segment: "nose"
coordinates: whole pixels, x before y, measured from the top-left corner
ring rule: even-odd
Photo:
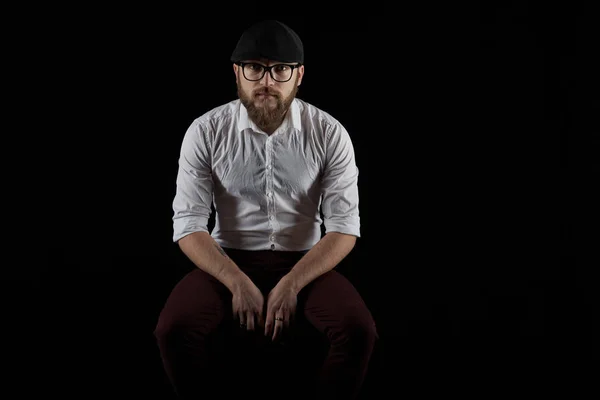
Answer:
[[[265,86],[272,86],[276,83],[275,82],[271,76],[270,71],[265,71],[265,73],[263,77],[259,82]]]

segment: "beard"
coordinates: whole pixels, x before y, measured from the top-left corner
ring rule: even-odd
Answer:
[[[267,131],[279,125],[283,119],[292,102],[296,96],[299,87],[294,83],[294,89],[287,97],[283,98],[278,92],[270,90],[268,87],[259,88],[248,94],[243,91],[238,84],[238,95],[242,103],[247,109],[249,118],[261,129]],[[258,96],[266,93],[266,97]]]

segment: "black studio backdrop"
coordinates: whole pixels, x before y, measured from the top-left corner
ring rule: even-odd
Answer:
[[[158,313],[174,284],[192,267],[172,241],[171,211],[179,149],[185,130],[197,116],[236,97],[235,81],[229,57],[242,29],[260,18],[275,17],[289,24],[302,37],[306,51],[306,75],[298,96],[329,112],[346,126],[354,142],[359,171],[362,236],[353,252],[338,268],[360,291],[377,322],[380,338],[364,393],[393,387],[402,376],[404,390],[436,391],[449,386],[473,390],[475,382],[507,389],[523,383],[532,385],[592,357],[594,322],[591,290],[585,279],[588,265],[580,254],[589,250],[576,207],[569,208],[558,199],[568,185],[576,198],[580,171],[585,170],[583,138],[571,129],[586,113],[572,114],[574,104],[585,106],[570,77],[577,56],[576,32],[568,28],[581,14],[564,14],[565,25],[551,23],[561,14],[524,1],[475,9],[417,10],[403,7],[400,13],[308,13],[304,15],[248,13],[225,16],[162,12],[81,13],[78,18],[45,20],[31,44],[19,52],[44,63],[28,63],[28,76],[36,94],[31,113],[37,133],[40,185],[23,184],[39,196],[30,209],[42,211],[43,240],[33,236],[35,245],[20,252],[21,266],[6,291],[16,339],[15,375],[23,381],[42,381],[45,392],[74,394],[93,389],[99,393],[169,393],[152,335]],[[40,387],[20,386],[26,392]]]

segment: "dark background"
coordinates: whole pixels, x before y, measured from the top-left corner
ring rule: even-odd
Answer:
[[[589,363],[598,360],[597,288],[592,272],[598,267],[597,240],[592,231],[593,186],[598,185],[597,138],[591,142],[593,112],[599,111],[592,54],[598,48],[586,8],[551,8],[530,2],[508,2],[468,9],[451,7],[419,9],[401,5],[398,9],[270,12],[267,3],[258,11],[174,9],[71,9],[23,10],[8,41],[15,67],[7,82],[17,90],[11,105],[25,106],[13,135],[20,147],[6,147],[8,192],[7,218],[17,222],[6,248],[17,252],[16,258],[7,258],[5,286],[7,363],[12,381],[20,392],[85,397],[89,394],[169,397],[152,332],[159,312],[173,285],[192,268],[172,240],[171,218],[179,149],[185,130],[197,116],[236,97],[235,82],[229,57],[243,29],[260,18],[276,18],[290,25],[304,39],[307,72],[298,96],[330,113],[344,124],[354,142],[359,171],[362,236],[352,254],[338,267],[361,292],[377,323],[380,336],[365,387],[366,398],[383,398],[373,393],[388,389],[397,395],[516,393],[528,394],[585,388],[592,378]]]

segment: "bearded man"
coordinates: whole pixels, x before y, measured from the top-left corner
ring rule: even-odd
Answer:
[[[208,338],[227,323],[245,332],[276,342],[295,326],[294,319],[302,319],[320,332],[329,344],[329,351],[319,372],[314,398],[353,399],[358,396],[378,334],[372,315],[354,286],[334,269],[353,249],[360,234],[358,172],[351,138],[344,126],[330,114],[296,97],[305,73],[303,43],[289,26],[273,19],[253,24],[241,36],[231,57],[239,98],[210,110],[193,121],[182,140],[173,206],[173,240],[196,267],[173,288],[159,317],[155,334],[166,373],[180,398],[204,398],[210,383],[205,378],[213,363],[207,348]],[[215,211],[215,225],[211,232],[207,229],[212,205]]]

